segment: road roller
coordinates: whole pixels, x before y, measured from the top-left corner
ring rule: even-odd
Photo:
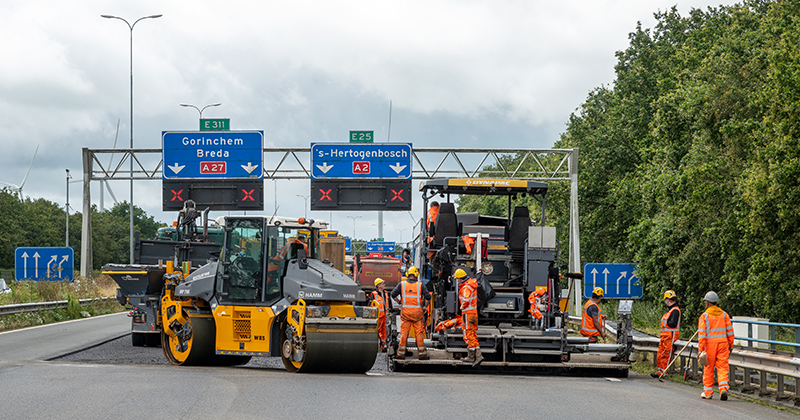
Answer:
[[[280,357],[289,372],[339,372],[364,373],[374,365],[378,349],[377,322],[377,307],[358,304],[367,301],[364,293],[352,279],[333,267],[330,261],[319,259],[319,230],[327,225],[323,222],[306,219],[271,216],[222,216],[215,220],[224,230],[224,241],[216,259],[194,270],[189,262],[167,261],[158,313],[158,320],[164,354],[173,365],[238,365],[247,363],[253,356]]]

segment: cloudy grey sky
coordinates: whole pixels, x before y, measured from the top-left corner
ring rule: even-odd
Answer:
[[[0,71],[0,181],[20,184],[38,145],[40,149],[24,187],[24,195],[64,203],[66,194],[65,168],[80,180],[82,148],[112,148],[119,120],[118,148],[130,145],[130,31],[123,21],[100,18],[105,13],[133,21],[145,15],[164,14],[161,18],[141,21],[134,27],[134,148],[160,148],[162,130],[197,130],[198,112],[177,104],[224,104],[204,111],[205,118],[230,118],[232,129],[264,129],[266,147],[308,147],[311,142],[347,142],[348,130],[373,129],[379,142],[387,139],[389,106],[392,101],[391,141],[412,143],[417,147],[446,147],[549,148],[557,140],[569,116],[595,87],[614,83],[615,52],[625,49],[638,20],[645,28],[654,26],[653,13],[676,5],[681,13],[734,1],[675,0],[585,1],[262,1],[108,1],[4,0],[0,5],[0,43],[3,53]],[[265,181],[265,212],[272,214],[277,196],[280,215],[303,215],[309,181],[277,181]],[[161,186],[159,181],[142,181],[135,184],[134,202],[159,221],[171,222],[176,215],[161,211]],[[385,216],[384,236],[389,240],[409,240],[413,221],[405,212]],[[356,227],[357,238],[377,237],[377,214],[364,212]],[[353,224],[346,214],[333,212],[333,227],[352,236]],[[70,206],[81,210],[81,183],[70,184]],[[129,199],[128,181],[111,182],[118,201]],[[100,186],[92,184],[92,202],[99,206]],[[310,217],[330,219],[330,212],[311,212]],[[105,194],[106,208],[112,200]],[[416,202],[414,216],[420,215]]]

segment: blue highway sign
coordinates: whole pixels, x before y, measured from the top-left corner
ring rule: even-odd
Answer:
[[[163,164],[162,172],[164,180],[200,179],[263,179],[263,131],[255,130],[253,131],[230,131],[162,132]]]
[[[350,253],[351,251],[351,238],[345,238],[345,251],[346,253]]]
[[[58,281],[74,281],[74,250],[70,247],[17,247],[15,250],[15,276],[17,280]]]
[[[340,178],[400,179],[411,179],[412,173],[412,143],[311,143],[311,179]]]
[[[637,273],[635,263],[588,263],[584,265],[583,275],[584,273],[584,298],[590,298],[595,287],[600,287],[604,289],[604,298],[617,299],[641,299],[643,296],[643,287],[642,282]]]
[[[368,253],[373,252],[378,253],[376,252],[385,253],[395,253],[395,243],[391,242],[381,242],[376,241],[372,242],[366,242],[366,250]]]

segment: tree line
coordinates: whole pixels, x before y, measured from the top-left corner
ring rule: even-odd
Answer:
[[[691,319],[702,311],[701,297],[710,289],[721,296],[721,306],[733,314],[766,317],[779,322],[800,323],[800,128],[800,2],[751,0],[737,5],[693,11],[682,17],[675,8],[655,14],[658,23],[651,30],[638,26],[629,35],[629,46],[616,54],[615,79],[612,85],[596,87],[573,113],[555,148],[579,148],[579,189],[582,262],[636,262],[649,299],[661,299],[665,290],[674,289]],[[552,183],[547,199],[549,224],[559,227],[561,244],[567,244],[569,186]],[[505,201],[461,199],[463,211],[481,211],[505,216]],[[519,161],[520,156],[507,156],[508,161]]]
[[[41,198],[35,199],[27,198],[23,200],[7,189],[1,189],[0,194],[0,268],[9,269],[14,267],[15,247],[64,247],[66,243],[66,213],[59,204]],[[129,263],[129,235],[130,231],[129,204],[125,202],[115,204],[111,209],[99,211],[96,206],[92,206],[92,228],[93,270],[100,270],[105,263]],[[69,246],[74,248],[75,256],[74,262],[76,271],[80,266],[82,213],[75,213],[69,215]],[[134,229],[140,231],[143,238],[155,237],[157,229],[165,225],[157,222],[140,208],[134,205]]]

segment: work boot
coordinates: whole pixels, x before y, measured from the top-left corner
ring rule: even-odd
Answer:
[[[650,376],[653,378],[658,378],[660,377],[658,373],[650,373]]]
[[[728,397],[728,395],[727,391],[724,390],[720,392],[720,400],[723,401],[727,401]]]
[[[462,359],[462,362],[471,364],[475,362],[475,350],[469,349],[468,348],[468,353],[467,357]]]
[[[478,347],[474,352],[474,357],[475,359],[471,366],[475,367],[478,366],[484,359],[485,358],[481,355],[481,351]]]
[[[713,395],[713,391],[709,391],[707,394],[704,390],[701,394],[701,398],[706,399],[712,399]],[[727,394],[726,397],[727,399]]]
[[[418,352],[418,360],[429,360],[430,358],[430,357],[425,350],[424,348],[423,350]]]

